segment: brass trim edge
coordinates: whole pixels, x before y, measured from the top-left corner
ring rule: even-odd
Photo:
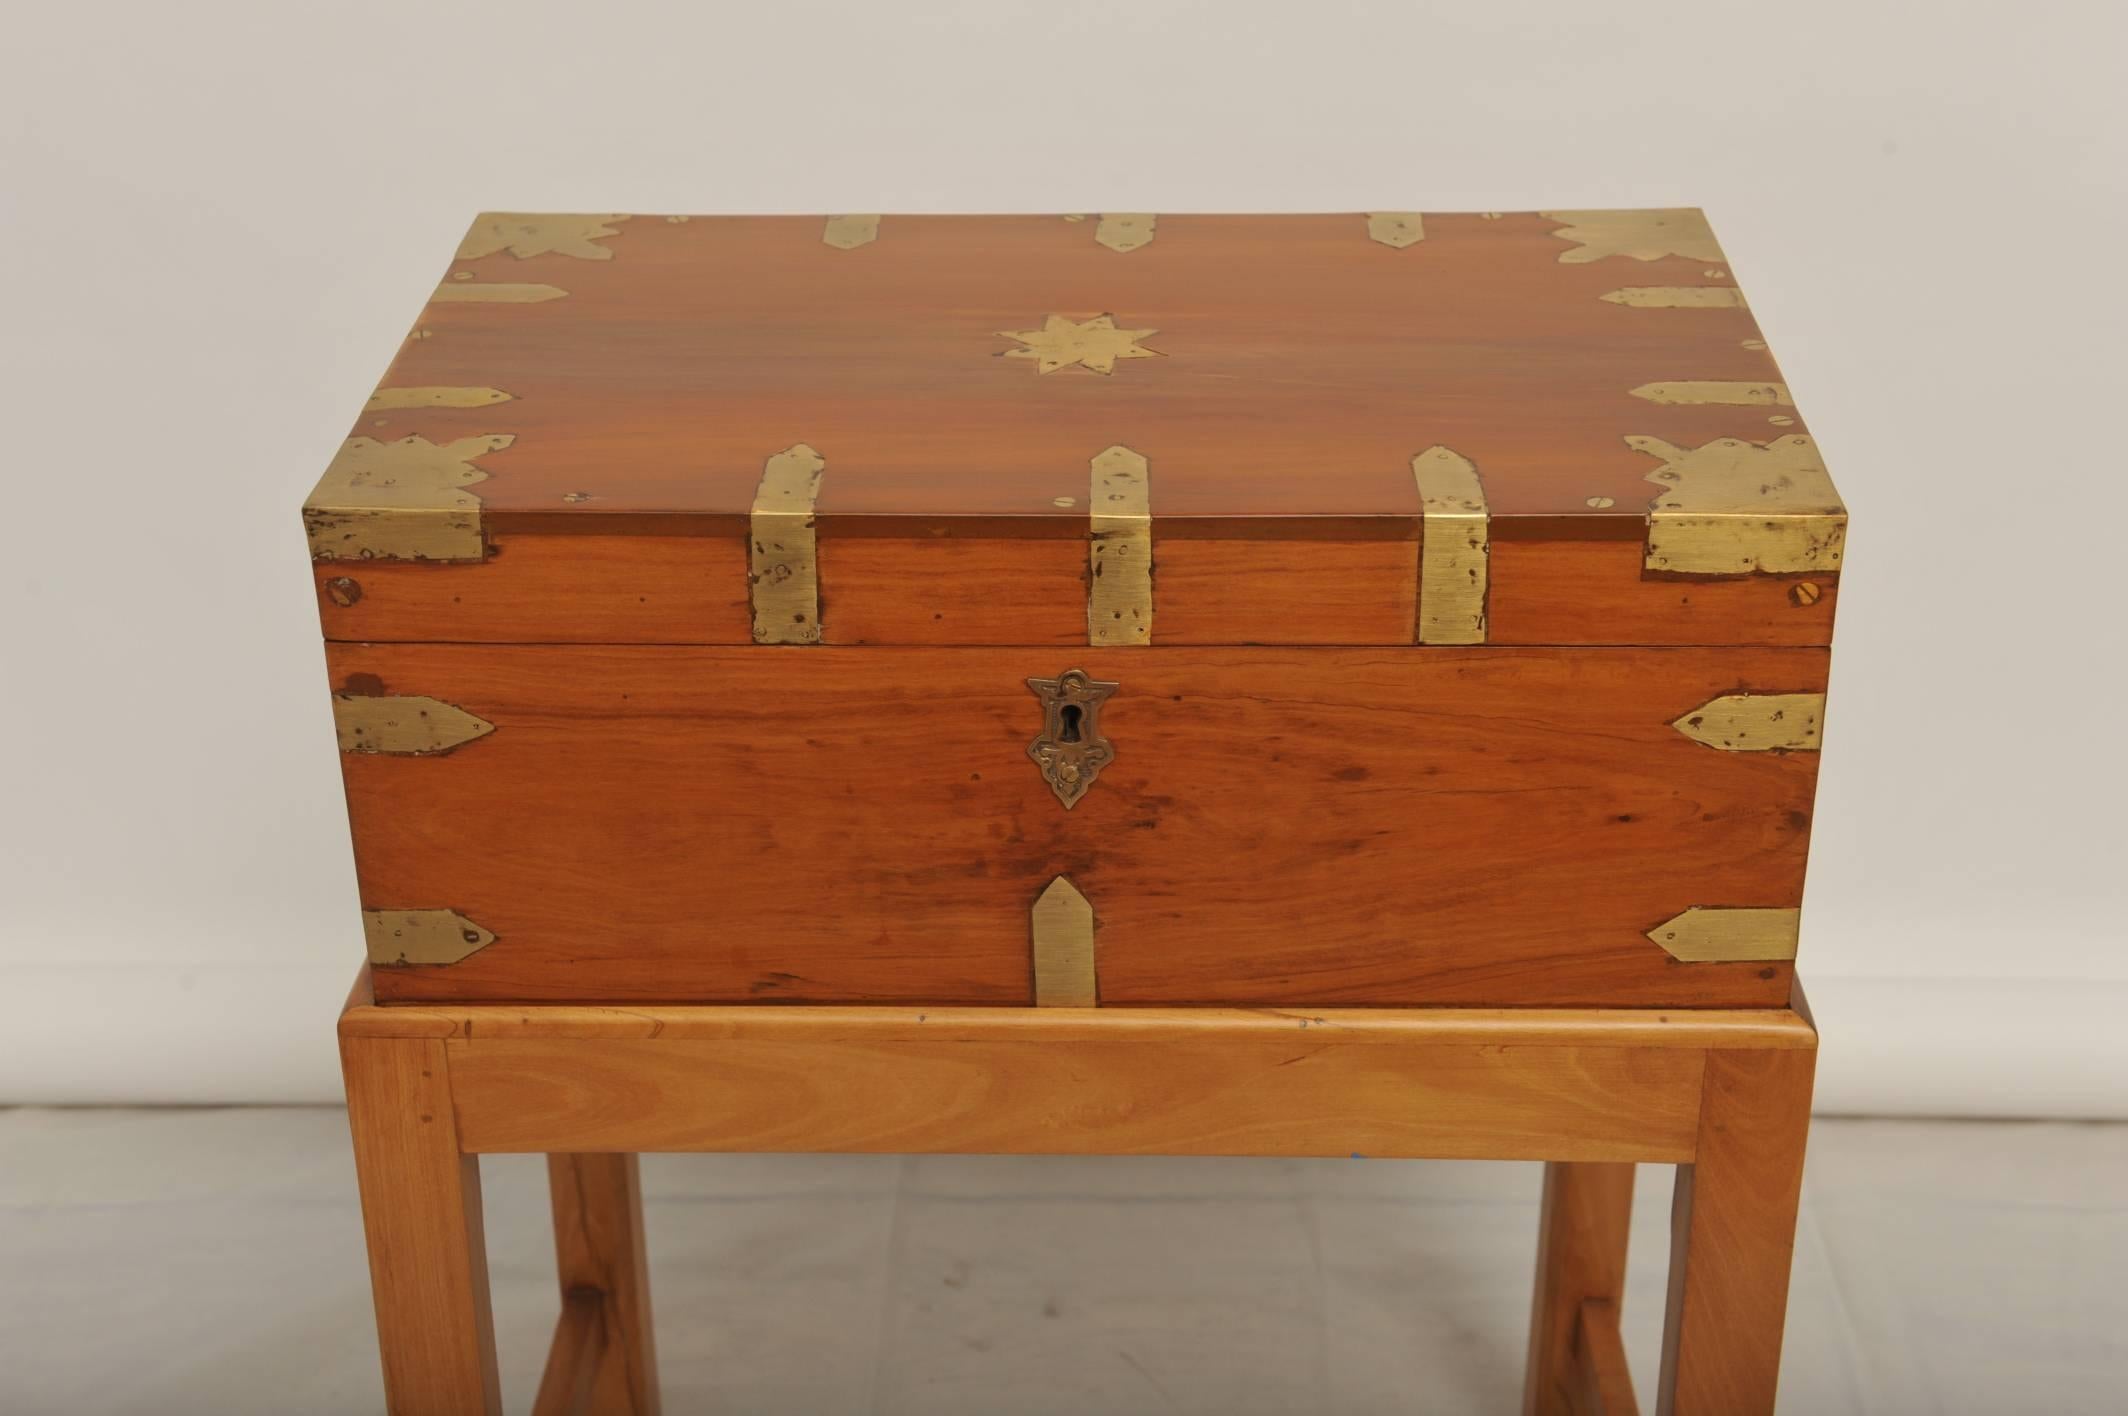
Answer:
[[[1157,215],[1149,213],[1101,213],[1096,228],[1095,239],[1098,244],[1118,252],[1129,252],[1150,244],[1156,236]]]
[[[821,638],[820,607],[815,526],[815,507],[825,464],[820,454],[802,442],[767,458],[750,515],[750,594],[753,640],[761,644],[818,644]]]
[[[1608,292],[1598,297],[1607,302],[1637,308],[1748,308],[1748,302],[1739,286],[1709,286],[1679,287],[1626,287]]]
[[[431,297],[432,302],[453,303],[539,303],[566,297],[569,292],[552,284],[466,281],[462,282],[443,282]]]
[[[579,259],[612,260],[615,251],[595,242],[621,234],[612,227],[631,218],[625,214],[522,213],[484,212],[477,216],[457,249],[457,260],[472,260],[505,251],[520,259],[551,253]]]
[[[1770,962],[1794,960],[1797,950],[1801,909],[1693,906],[1645,933],[1675,959],[1684,962]]]
[[[513,394],[491,387],[441,386],[408,386],[377,389],[365,404],[365,412],[426,408],[474,408],[512,400]]]
[[[855,249],[873,242],[878,237],[881,218],[878,214],[831,215],[825,219],[822,237],[823,244],[843,250]]]
[[[489,433],[436,444],[416,435],[390,442],[360,436],[347,439],[306,501],[303,515],[314,560],[387,559],[442,561],[479,561],[485,553],[480,500],[466,489],[489,476],[473,459],[511,447],[515,435]]]
[[[1847,514],[1810,437],[1793,434],[1762,445],[1729,437],[1688,449],[1651,436],[1627,436],[1627,445],[1662,461],[1646,478],[1661,487],[1648,516],[1644,566],[1650,571],[1730,576],[1759,573],[1838,572],[1843,554]]]
[[[1726,752],[1819,751],[1826,696],[1821,693],[1740,693],[1716,697],[1672,722],[1671,726],[1689,739]]]
[[[364,910],[363,921],[368,958],[373,965],[385,967],[455,964],[493,942],[497,936],[456,911],[447,909],[419,909],[415,910]]]
[[[1050,882],[1033,904],[1030,916],[1034,1004],[1038,1007],[1098,1007],[1098,990],[1094,944],[1095,923],[1092,905],[1067,876],[1059,875]]]
[[[1645,262],[1673,256],[1709,263],[1726,264],[1726,259],[1703,213],[1695,208],[1670,209],[1550,211],[1540,213],[1544,218],[1565,224],[1551,235],[1576,244],[1558,256],[1559,263],[1586,263],[1617,255]]]
[[[1148,459],[1118,444],[1092,458],[1089,523],[1088,642],[1094,646],[1143,646],[1153,642],[1152,534]]]
[[[339,747],[344,754],[439,755],[495,731],[492,723],[456,706],[429,696],[370,695],[341,693],[333,695],[333,708]]]
[[[1377,212],[1366,215],[1366,229],[1370,240],[1395,249],[1404,249],[1423,241],[1425,237],[1422,214],[1415,212]]]
[[[1779,382],[1723,381],[1674,381],[1644,384],[1629,391],[1634,396],[1660,405],[1673,406],[1727,405],[1793,407],[1793,401],[1787,386]]]
[[[1422,531],[1419,548],[1419,593],[1414,641],[1420,644],[1481,644],[1486,641],[1489,550],[1489,514],[1482,484],[1474,463],[1444,446],[1436,445],[1413,457],[1411,467],[1421,503]]]

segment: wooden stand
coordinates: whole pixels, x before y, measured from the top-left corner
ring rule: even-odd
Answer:
[[[364,977],[339,1024],[390,1411],[402,1416],[500,1412],[476,1159],[481,1153],[546,1152],[551,1162],[562,1309],[535,1412],[643,1416],[659,1411],[636,1153],[644,1151],[1265,1155],[1547,1160],[1524,1416],[1635,1412],[1618,1326],[1634,1162],[1679,1164],[1658,1412],[1744,1416],[1773,1410],[1817,1036],[1804,1008],[1762,1011],[1053,1009],[788,1007],[374,1006]]]

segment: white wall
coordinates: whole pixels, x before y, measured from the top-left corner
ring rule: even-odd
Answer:
[[[326,1099],[337,1091],[329,1022],[359,955],[355,899],[297,506],[404,330],[466,216],[480,207],[633,211],[1463,209],[1698,204],[1709,208],[1855,515],[1802,958],[1827,1036],[1820,1096],[1833,1109],[2128,1116],[2128,890],[2124,890],[2124,439],[2111,416],[2124,395],[2124,25],[2118,5],[1824,3],[1172,3],[1106,0],[640,5],[191,4],[12,6],[0,93],[0,357],[7,443],[0,464],[0,1100]]]

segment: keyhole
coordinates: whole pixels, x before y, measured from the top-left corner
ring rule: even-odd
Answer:
[[[1080,728],[1083,711],[1081,705],[1065,704],[1059,708],[1059,741],[1065,743],[1077,743],[1081,741],[1081,733]]]

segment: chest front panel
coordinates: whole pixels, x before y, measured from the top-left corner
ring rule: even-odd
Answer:
[[[491,729],[442,753],[355,752],[345,762],[366,910],[451,909],[495,938],[450,967],[380,969],[380,998],[1029,1003],[1033,906],[1060,875],[1091,902],[1101,1003],[1774,1003],[1783,995],[1785,962],[1680,962],[1648,932],[1700,905],[1792,910],[1799,903],[1816,760],[1812,752],[1725,750],[1677,724],[1741,688],[1796,696],[1823,693],[1823,651],[1698,649],[1401,651],[1320,649],[1092,651],[565,648],[335,645],[333,677],[357,711],[418,694],[475,716]],[[1112,753],[1069,809],[1028,749],[1050,723],[1029,684],[1073,667],[1118,686],[1091,723]]]

